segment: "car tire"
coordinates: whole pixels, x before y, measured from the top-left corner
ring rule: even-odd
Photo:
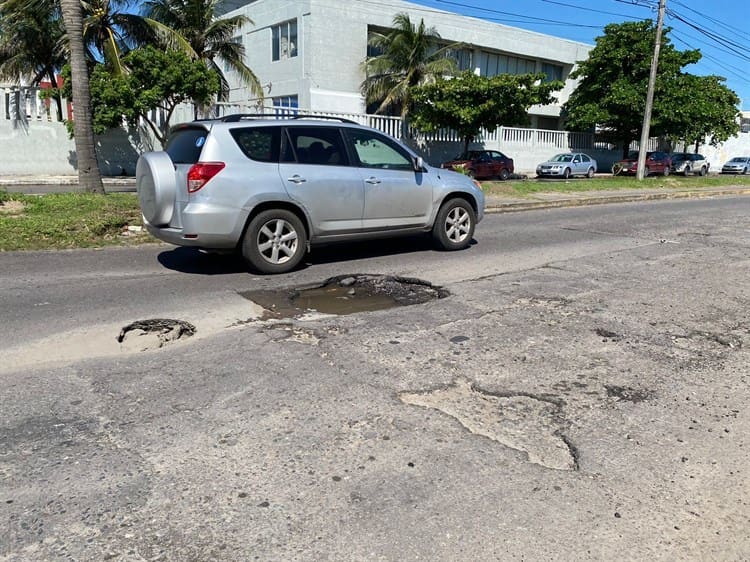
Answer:
[[[590,167],[587,172],[586,177],[590,179],[594,177],[595,172],[593,167]]]
[[[173,215],[177,188],[175,171],[173,162],[166,152],[149,152],[141,155],[138,159],[136,167],[136,175],[137,179],[136,188],[138,199],[143,216],[148,223],[155,226],[165,226],[169,224]]]
[[[748,171],[748,169],[746,166],[744,169],[743,167],[742,175],[746,175]]]
[[[664,177],[669,176],[670,174],[670,168],[669,166],[665,166],[662,173]]]
[[[259,213],[250,221],[242,242],[242,255],[249,265],[254,269],[262,273],[273,274],[288,272],[296,267],[305,255],[307,246],[307,235],[303,224],[299,217],[292,212],[284,209],[270,209]]]
[[[571,175],[571,171],[570,168],[565,168],[564,172],[563,173],[563,177],[565,180],[569,179]]]
[[[687,177],[688,176],[690,175],[691,171],[689,166],[686,166],[684,170],[683,171],[683,175]]]
[[[699,175],[702,176],[706,176],[707,174],[707,168],[704,166],[702,166],[699,172]]]
[[[648,177],[650,174],[650,168],[647,166],[645,166],[644,171],[644,177]]]
[[[443,250],[452,251],[464,249],[469,245],[472,239],[476,223],[476,214],[470,203],[464,199],[455,198],[449,200],[442,205],[437,214],[432,230],[433,239],[438,247]]]
[[[510,177],[510,172],[506,169],[505,168],[501,170],[499,176],[500,180],[505,181]]]

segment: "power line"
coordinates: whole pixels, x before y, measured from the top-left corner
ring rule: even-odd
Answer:
[[[631,19],[635,19],[634,16],[605,11],[589,8],[583,6],[571,4],[554,0],[541,0],[542,2],[573,8],[584,11],[599,13],[607,15],[612,15]]]
[[[683,3],[676,0],[673,0],[673,3],[686,9],[694,13],[704,19],[710,21],[731,32],[731,33],[743,35],[750,38],[750,34],[747,31],[729,24],[697,10]]]
[[[728,65],[706,53],[701,52],[702,57],[713,62],[717,66],[726,72],[741,80],[743,82],[750,84],[750,80],[746,74],[742,74],[743,70],[735,66]],[[674,39],[689,48],[693,48],[691,44],[690,44],[680,37],[680,34],[673,31],[671,34]]]
[[[743,49],[750,53],[747,47],[729,40],[715,33],[708,31],[677,14],[672,11],[669,12],[670,17],[679,21],[726,48],[740,58],[750,62],[750,55],[742,52]]]

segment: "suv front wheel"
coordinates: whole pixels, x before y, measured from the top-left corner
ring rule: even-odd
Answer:
[[[432,231],[433,238],[440,249],[451,251],[464,249],[469,245],[472,239],[476,222],[476,214],[472,206],[465,199],[455,198],[444,203],[438,212]]]
[[[299,218],[292,212],[282,209],[272,209],[261,212],[251,220],[242,242],[242,253],[244,258],[252,267],[260,272],[272,274],[288,272],[298,265],[306,253],[307,238],[304,226]]]

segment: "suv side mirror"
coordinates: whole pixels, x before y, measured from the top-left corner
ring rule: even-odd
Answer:
[[[423,158],[420,156],[416,156],[413,161],[414,171],[417,172],[423,172],[425,171],[425,167]]]

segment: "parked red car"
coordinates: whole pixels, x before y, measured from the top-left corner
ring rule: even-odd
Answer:
[[[505,181],[514,171],[514,161],[499,151],[487,150],[471,150],[466,153],[458,156],[452,160],[441,164],[442,168],[454,169],[458,167],[464,168],[469,175],[477,179],[492,178],[499,178]]]
[[[656,151],[647,153],[644,168],[644,177],[653,174],[660,174],[668,177],[671,170],[672,164],[671,158],[669,154],[665,152]],[[612,173],[616,175],[620,173],[636,175],[639,152],[630,152],[627,159],[620,160],[613,165],[612,169]]]

